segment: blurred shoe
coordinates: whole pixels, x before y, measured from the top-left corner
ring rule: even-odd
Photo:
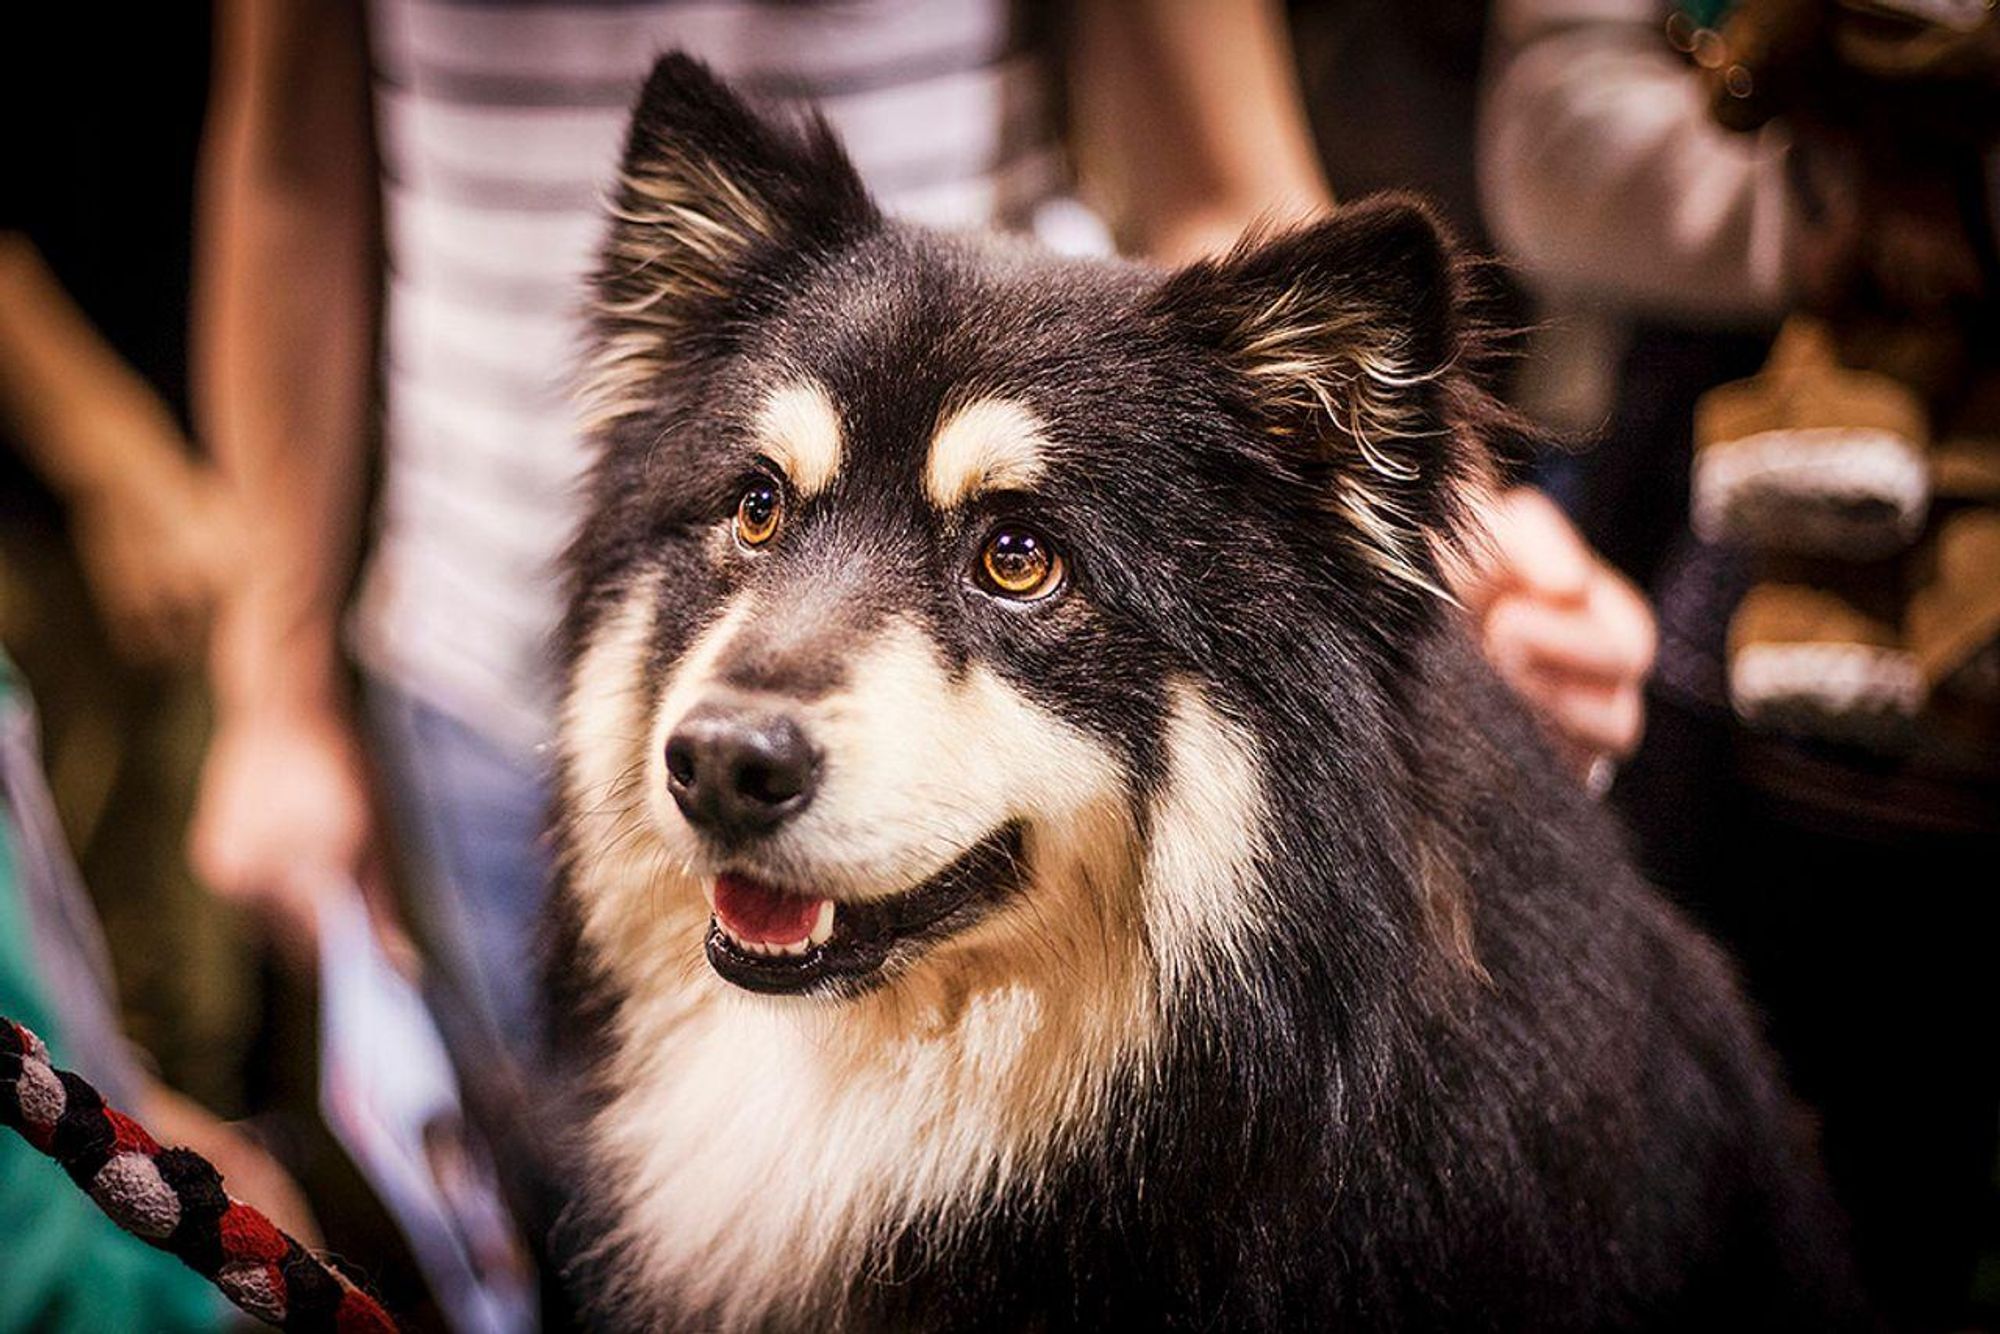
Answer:
[[[1796,319],[1786,326],[1764,372],[1753,378],[1713,389],[1696,404],[1692,520],[1700,537],[1764,550],[1858,560],[1878,559],[1907,547],[1923,529],[1931,497],[1927,417],[1920,398],[1895,378],[1840,366],[1822,329]]]
[[[1926,693],[1919,664],[1894,620],[1865,608],[1847,592],[1813,584],[1768,582],[1754,586],[1739,607],[1729,627],[1729,685],[1733,707],[1746,726],[1899,753],[1910,746]]]

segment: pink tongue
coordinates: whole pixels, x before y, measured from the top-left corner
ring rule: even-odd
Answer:
[[[725,928],[738,939],[760,944],[793,944],[810,937],[822,899],[794,894],[746,877],[727,872],[719,876],[715,884],[715,912]]]

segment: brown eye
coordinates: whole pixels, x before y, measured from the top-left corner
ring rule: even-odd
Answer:
[[[782,497],[777,487],[767,481],[755,481],[747,487],[740,498],[735,517],[735,529],[738,539],[747,546],[756,547],[767,543],[777,533],[782,513]]]
[[[1046,539],[1031,529],[1008,527],[997,530],[987,541],[981,555],[981,580],[992,592],[1017,600],[1033,600],[1050,595],[1060,586],[1064,571],[1062,559]]]

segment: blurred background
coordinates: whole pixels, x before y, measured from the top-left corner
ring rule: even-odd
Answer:
[[[1481,316],[1510,335],[1488,375],[1552,442],[1483,503],[1490,551],[1456,590],[1493,664],[1543,720],[1551,745],[1619,815],[1647,872],[1731,948],[1817,1130],[1874,1300],[1891,1329],[2000,1326],[1995,965],[2000,881],[2000,17],[1982,0],[1198,0],[474,3],[463,0],[179,0],[110,15],[50,5],[13,17],[0,60],[7,163],[0,195],[0,1005],[169,1137],[209,1151],[241,1194],[332,1251],[418,1329],[526,1329],[569,1320],[547,1239],[562,1202],[530,1091],[563,1056],[544,1047],[533,976],[557,576],[585,455],[572,404],[576,309],[628,103],[655,52],[683,46],[768,104],[820,104],[888,209],[921,222],[1025,230],[1052,246],[1182,263],[1378,189],[1420,192],[1476,255]],[[225,1309],[172,1263],[111,1230],[57,1172],[0,1139],[0,1330],[217,1328]]]

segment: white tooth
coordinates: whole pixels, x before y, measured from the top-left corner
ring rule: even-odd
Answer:
[[[835,903],[830,899],[821,899],[814,922],[804,947],[818,946],[830,939],[833,930],[835,915]]]
[[[751,941],[735,933],[717,916],[712,918],[714,926],[733,946],[742,952],[761,957],[801,956],[830,937],[833,920],[833,904],[829,901],[822,903],[813,931],[807,939],[791,942],[768,942]]]

